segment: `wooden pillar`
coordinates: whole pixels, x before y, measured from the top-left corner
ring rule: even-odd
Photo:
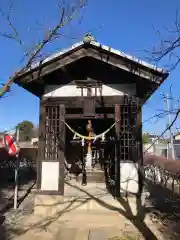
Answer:
[[[144,182],[144,175],[143,158],[143,151],[142,134],[142,111],[141,106],[138,106],[137,123],[137,147],[138,169],[139,188],[139,194],[140,196],[143,190]]]
[[[138,151],[138,157],[139,161],[138,161],[140,165],[143,165],[143,150],[142,135],[142,110],[140,106],[139,109],[137,117],[137,128],[138,132],[137,137],[137,141],[138,147],[137,145]]]
[[[39,194],[58,195],[64,195],[64,162],[65,140],[65,126],[62,120],[65,120],[65,106],[63,105],[47,106],[41,105],[40,110],[39,138],[38,161],[38,167],[37,186]]]
[[[40,103],[40,108],[39,125],[39,134],[38,132],[39,137],[38,150],[37,167],[37,190],[40,190],[41,184],[41,176],[42,160],[44,159],[44,155],[45,139],[45,107],[43,103],[43,101],[41,98]]]
[[[65,105],[61,104],[60,107],[60,121],[61,119],[60,126],[60,130],[59,135],[60,141],[58,145],[59,145],[59,176],[59,190],[58,188],[59,193],[63,195],[64,193],[64,171],[65,155],[65,126],[63,122],[64,120],[65,122]]]
[[[121,188],[120,183],[120,119],[121,115],[120,110],[120,104],[115,104],[115,119],[116,123],[115,126],[116,136],[115,153],[115,197],[120,197],[120,193],[121,191],[120,186]]]

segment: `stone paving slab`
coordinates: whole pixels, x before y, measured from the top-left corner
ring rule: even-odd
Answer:
[[[61,229],[56,232],[47,232],[43,231],[40,233],[31,234],[27,234],[19,236],[10,239],[17,240],[32,240],[30,239],[37,240],[140,240],[145,239],[140,236],[140,235],[132,233],[128,234],[127,232],[123,232],[123,231],[119,229],[118,232],[116,228],[87,228],[81,229],[71,227],[73,228],[69,228]]]
[[[102,229],[90,229],[89,233],[88,240],[108,240],[108,236],[106,231]]]
[[[71,240],[75,240],[78,230],[77,228],[72,228],[70,229],[61,229],[61,231],[60,231],[56,234],[55,239],[60,239],[58,240],[63,239],[61,240],[65,239],[64,240],[66,239],[69,240],[67,239]]]
[[[101,236],[107,236],[109,240],[124,240],[128,239],[135,240],[144,240],[148,239],[142,236],[141,232],[143,228],[139,229],[137,227],[132,221],[121,215],[117,214],[109,214],[105,215],[101,214],[83,214],[78,213],[74,214],[69,214],[65,218],[54,216],[51,218],[44,219],[38,218],[37,220],[37,216],[32,215],[28,217],[23,219],[23,223],[18,224],[13,226],[13,233],[12,240],[31,240],[33,237],[33,240],[39,239],[40,240],[89,240],[89,238],[91,231],[94,231],[93,238],[91,236],[91,240],[100,240],[95,236],[98,235],[97,231],[101,230]],[[161,235],[157,230],[155,224],[154,226],[147,216],[144,223],[157,238],[149,238],[152,239],[164,240]],[[140,220],[138,224],[141,224]]]

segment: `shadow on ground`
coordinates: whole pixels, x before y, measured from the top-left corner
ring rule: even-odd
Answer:
[[[4,223],[5,223],[5,217],[1,212],[0,215],[0,240],[8,240],[8,236],[6,227]],[[4,195],[1,191],[0,189],[0,202],[1,202],[3,201],[5,196]]]
[[[27,226],[26,228],[18,226],[17,224],[17,227],[12,227],[12,225],[9,229],[8,227],[9,235],[17,236],[21,236],[32,230],[36,232],[37,231],[45,231],[48,229],[49,232],[49,227],[52,223],[56,222],[59,218],[65,214],[65,213],[70,212],[81,205],[82,205],[93,199],[96,202],[100,205],[119,214],[119,216],[123,216],[132,223],[137,230],[141,233],[144,238],[145,239],[149,239],[156,240],[158,239],[154,232],[145,222],[146,210],[143,206],[141,200],[141,198],[137,197],[136,200],[137,213],[135,216],[132,210],[129,202],[129,198],[120,198],[118,199],[119,203],[124,209],[124,210],[119,207],[115,207],[111,205],[105,201],[100,198],[102,197],[95,197],[85,190],[69,183],[66,183],[70,186],[84,193],[89,197],[83,200],[79,197],[76,198],[71,201],[68,201],[68,205],[61,211],[52,216],[48,217],[45,218]],[[73,204],[75,201],[79,203],[79,206],[74,207]],[[55,205],[60,204],[59,202]]]
[[[12,168],[0,168],[0,240],[9,240],[9,235],[8,231],[6,227],[6,213],[7,213],[13,208],[14,190],[15,185],[14,180],[14,169]],[[35,183],[36,177],[36,172],[32,169],[21,169],[19,176],[19,193],[18,206],[21,204],[31,191]]]
[[[170,190],[158,184],[155,184],[151,182],[147,182],[147,186],[150,193],[151,193],[149,198],[148,201],[149,206],[150,204],[149,211],[152,215],[153,220],[158,223],[162,221],[162,225],[159,227],[166,239],[180,240],[180,197],[176,194],[174,193]]]

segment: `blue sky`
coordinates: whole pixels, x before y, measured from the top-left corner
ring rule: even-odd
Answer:
[[[160,37],[156,33],[154,27],[162,32],[163,38],[168,34],[162,27],[172,28],[175,19],[176,11],[180,4],[178,0],[170,1],[158,0],[151,0],[147,1],[139,0],[113,0],[109,1],[99,0],[90,0],[87,6],[81,13],[83,16],[79,22],[80,13],[70,25],[66,27],[63,31],[67,37],[63,37],[49,45],[44,49],[44,53],[48,53],[59,50],[72,44],[82,38],[82,34],[86,32],[91,31],[98,41],[104,44],[136,56],[142,59],[146,59],[149,55],[145,50],[151,50],[153,46],[158,44]],[[60,15],[56,5],[60,0],[45,1],[41,0],[19,0],[14,2],[12,14],[13,22],[17,28],[23,41],[23,46],[19,46],[17,42],[0,37],[0,81],[5,82],[12,73],[20,68],[23,64],[22,59],[24,51],[31,48],[43,36],[44,32],[37,22],[43,25],[43,29],[47,29],[55,25]],[[9,129],[22,120],[29,120],[37,124],[39,112],[39,99],[15,85],[13,85],[12,90],[6,97],[0,100],[1,113],[0,118],[0,130]],[[173,99],[178,98],[180,85],[179,78],[179,68],[173,71],[168,79],[152,97],[143,108],[143,121],[152,116],[158,111],[164,108],[164,103],[160,94],[163,92],[169,93],[169,89],[172,84]],[[166,126],[167,119],[165,118],[155,122],[147,122],[144,126],[145,131],[160,133]],[[1,16],[0,32],[9,32],[9,27]],[[1,0],[0,6],[6,13],[10,1],[5,0]],[[176,126],[180,128],[180,122],[177,121]],[[166,64],[165,60],[161,65],[162,66]]]

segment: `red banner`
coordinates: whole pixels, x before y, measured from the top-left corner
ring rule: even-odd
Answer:
[[[16,155],[18,153],[19,149],[16,142],[16,135],[14,136],[8,135],[10,134],[5,134],[4,137],[4,142],[6,147],[8,151],[8,154],[11,155]]]

